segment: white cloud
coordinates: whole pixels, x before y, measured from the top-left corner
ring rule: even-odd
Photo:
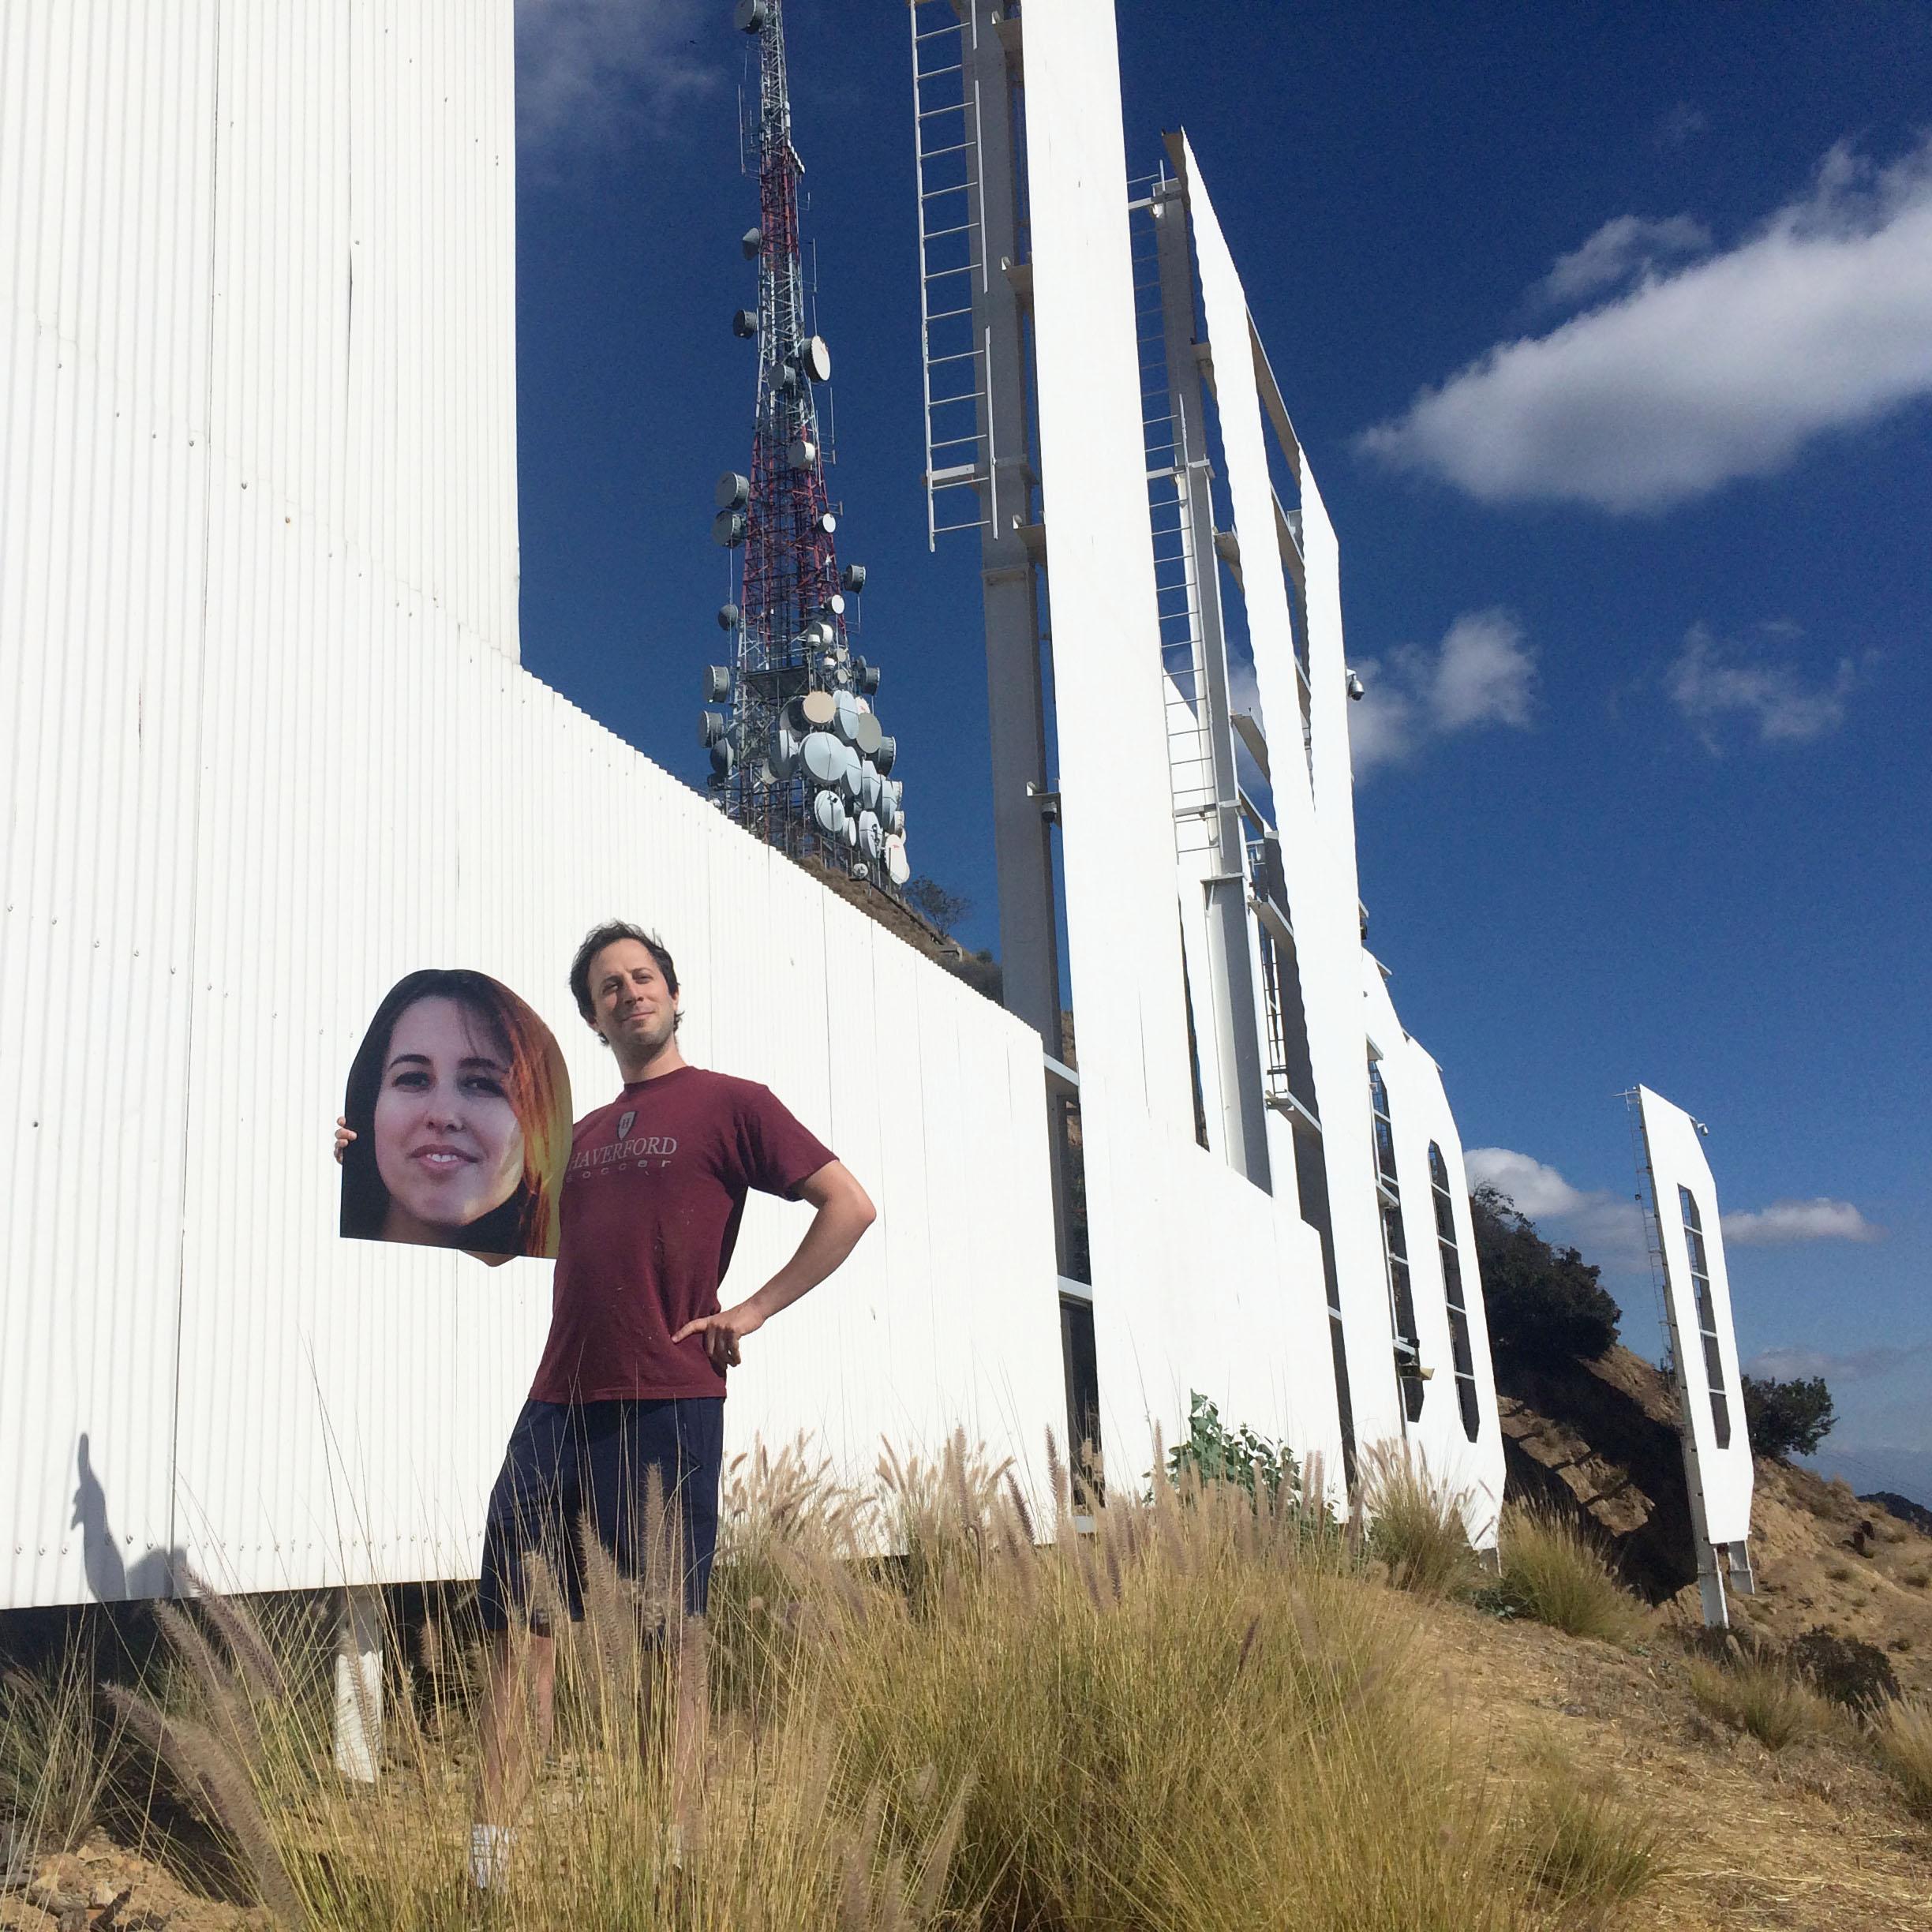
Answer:
[[[1661,148],[1680,146],[1698,134],[1706,131],[1709,125],[1709,118],[1702,110],[1688,102],[1678,102],[1660,118],[1653,134],[1656,144]]]
[[[1556,1169],[1526,1154],[1500,1147],[1466,1150],[1465,1168],[1472,1185],[1492,1185],[1537,1226],[1544,1238],[1577,1247],[1586,1261],[1610,1267],[1636,1269],[1647,1267],[1647,1248],[1641,1215],[1634,1200],[1602,1189],[1585,1190],[1574,1187]]]
[[[1505,610],[1491,609],[1459,616],[1435,650],[1404,646],[1387,661],[1362,660],[1354,665],[1365,685],[1365,695],[1350,709],[1351,752],[1357,775],[1404,759],[1428,739],[1492,724],[1527,729],[1532,720],[1536,653],[1525,642],[1520,624]]]
[[[1828,1240],[1870,1242],[1882,1239],[1882,1230],[1866,1220],[1854,1203],[1822,1197],[1804,1200],[1780,1200],[1762,1209],[1723,1214],[1720,1222],[1725,1241],[1734,1245],[1773,1246]]]
[[[1606,223],[1574,251],[1559,257],[1537,290],[1542,300],[1563,307],[1624,285],[1638,275],[1649,275],[1663,261],[1705,253],[1713,240],[1705,226],[1687,215],[1657,219],[1626,214]]]
[[[1845,1383],[1878,1380],[1932,1357],[1932,1341],[1902,1346],[1883,1346],[1843,1354],[1834,1354],[1810,1348],[1792,1346],[1778,1346],[1761,1350],[1743,1365],[1746,1372],[1757,1378],[1784,1380],[1823,1376],[1829,1383]]]
[[[515,0],[517,107],[520,150],[554,160],[561,152],[603,146],[640,123],[657,128],[683,103],[718,85],[718,71],[698,57],[699,44],[717,47],[716,9],[697,8],[694,0]]]
[[[1812,741],[1838,728],[1844,723],[1845,698],[1857,680],[1852,661],[1841,659],[1829,683],[1808,683],[1789,660],[1767,658],[1738,643],[1715,638],[1705,626],[1698,623],[1687,631],[1682,650],[1665,673],[1666,690],[1682,714],[1697,728],[1709,750],[1718,750],[1713,728],[1728,717],[1754,724],[1759,743]],[[1789,635],[1791,627],[1766,627],[1773,635]]]
[[[1810,438],[1864,424],[1932,394],[1932,137],[1881,172],[1838,148],[1826,156],[1813,189],[1736,246],[1641,284],[1542,336],[1501,343],[1437,388],[1423,390],[1406,413],[1365,431],[1358,445],[1395,467],[1436,475],[1483,501],[1569,500],[1619,512],[1653,511],[1786,466]]]
[[[1587,1198],[1552,1167],[1525,1154],[1500,1148],[1481,1148],[1465,1151],[1465,1170],[1473,1185],[1490,1185],[1507,1197],[1520,1212],[1533,1219],[1548,1215],[1561,1215],[1574,1211]]]

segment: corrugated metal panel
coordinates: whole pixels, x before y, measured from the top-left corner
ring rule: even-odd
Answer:
[[[192,823],[207,483],[207,208],[213,162],[215,9],[211,4],[158,11],[46,2],[0,12],[0,1161],[9,1178],[1,1299],[0,1604],[152,1589],[170,1540],[171,1437],[192,953]]]
[[[615,912],[660,926],[687,978],[692,1058],[769,1081],[874,1187],[882,1222],[839,1278],[755,1343],[729,1408],[732,1443],[809,1425],[848,1466],[869,1468],[880,1433],[927,1443],[960,1417],[1011,1428],[998,1451],[1029,1451],[1063,1413],[1037,1041],[516,668],[510,6],[332,0],[145,10],[47,1],[0,13],[0,687],[7,691],[0,1154],[13,1179],[0,1324],[0,1605],[151,1592],[167,1552],[241,1589],[465,1573],[474,1562],[483,1503],[548,1322],[550,1270],[337,1239],[338,1177],[326,1150],[347,1065],[376,1002],[401,973],[425,962],[475,964],[523,990],[558,1033],[583,1108],[611,1091],[612,1061],[573,1010],[564,972],[581,931]],[[803,1230],[802,1208],[754,1200],[732,1279],[739,1292],[776,1268]],[[942,1176],[917,1153],[930,1058],[947,1118],[977,1123]]]

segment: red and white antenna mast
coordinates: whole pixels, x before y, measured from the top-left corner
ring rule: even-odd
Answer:
[[[743,237],[744,253],[758,264],[758,306],[734,316],[734,332],[758,343],[758,377],[750,475],[729,470],[717,482],[713,537],[742,560],[739,596],[721,608],[719,623],[735,639],[734,662],[708,670],[701,734],[710,753],[712,794],[733,820],[797,858],[809,856],[892,890],[908,878],[901,786],[890,777],[897,749],[871,708],[880,671],[852,650],[848,625],[867,575],[863,565],[837,564],[837,520],[826,488],[818,394],[831,376],[831,354],[823,339],[807,331],[799,224],[799,185],[804,170],[792,141],[781,0],[737,0],[736,25],[758,41],[760,73],[758,129],[759,223]]]

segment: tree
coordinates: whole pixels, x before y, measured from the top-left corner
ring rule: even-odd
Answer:
[[[1621,1309],[1599,1282],[1600,1268],[1584,1262],[1578,1249],[1548,1244],[1507,1196],[1491,1185],[1477,1188],[1471,1200],[1477,1255],[1492,1346],[1498,1356],[1521,1365],[1556,1367],[1571,1360],[1595,1360],[1617,1341]]]
[[[1756,1455],[1782,1458],[1814,1452],[1837,1421],[1831,1396],[1822,1376],[1780,1381],[1744,1375],[1742,1379],[1743,1407],[1751,1447]]]
[[[971,900],[948,891],[935,880],[923,875],[912,878],[902,889],[903,900],[940,930],[946,934],[972,909]]]

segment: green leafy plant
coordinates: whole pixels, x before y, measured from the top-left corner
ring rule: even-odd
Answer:
[[[1230,1431],[1222,1421],[1216,1403],[1197,1391],[1190,1391],[1189,1436],[1170,1451],[1166,1466],[1169,1479],[1178,1489],[1190,1476],[1200,1483],[1230,1483],[1252,1496],[1260,1494],[1273,1501],[1300,1495],[1300,1471],[1294,1455],[1279,1442],[1262,1436],[1245,1424]]]

